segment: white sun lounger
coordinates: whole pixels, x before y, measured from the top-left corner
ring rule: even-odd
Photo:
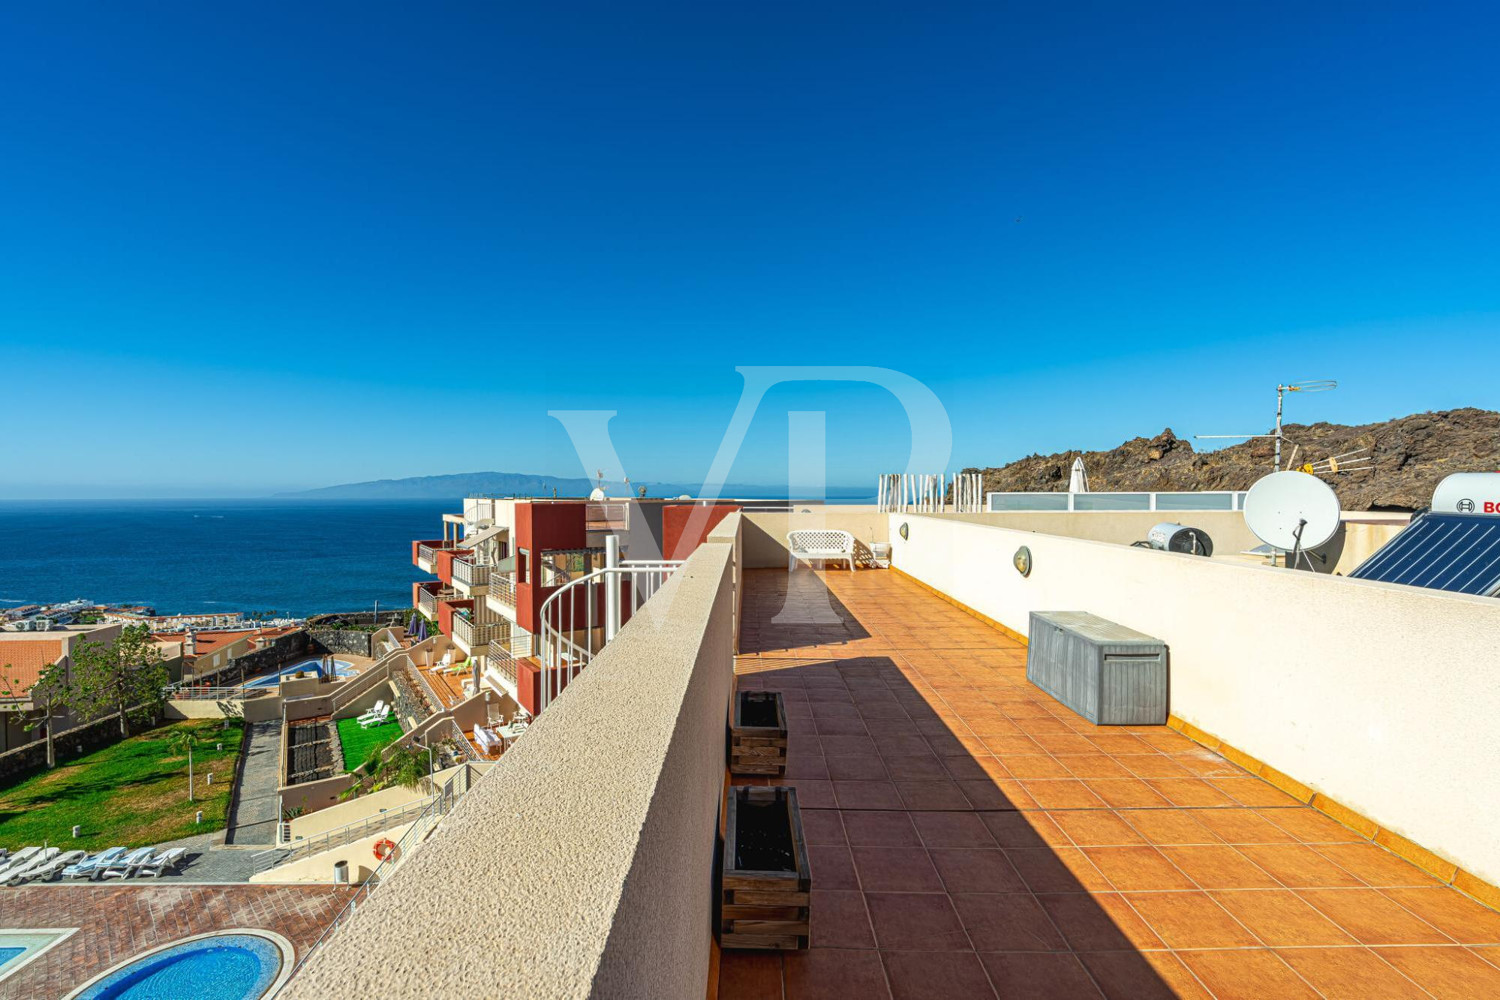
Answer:
[[[137,850],[111,864],[104,865],[97,869],[93,877],[96,881],[112,878],[132,878],[141,867],[155,856],[156,852],[154,848],[146,847]]]
[[[160,876],[169,870],[175,872],[185,857],[187,852],[186,848],[171,848],[151,859],[140,867],[137,873],[138,877],[153,877]]]
[[[42,848],[35,846],[29,846],[21,849],[7,857],[0,865],[0,878],[4,878],[5,872],[17,870],[20,866],[29,864],[36,855],[41,852]]]
[[[110,848],[90,858],[66,867],[61,873],[63,878],[92,878],[97,868],[111,864],[127,852],[128,848],[121,846]]]
[[[22,864],[11,868],[0,878],[5,884],[16,884],[29,878],[32,871],[42,868],[58,856],[62,851],[57,847],[47,847]]]
[[[847,561],[852,574],[856,568],[855,538],[851,532],[838,530],[798,530],[787,533],[789,556],[789,572],[794,570],[798,561],[809,562]]]
[[[376,718],[382,718],[387,714],[388,708],[383,699],[377,701],[371,709],[357,717],[357,721],[364,724],[367,719]]]
[[[49,860],[34,863],[20,871],[6,874],[3,878],[6,885],[18,885],[31,881],[49,881],[57,877],[65,867],[82,860],[87,856],[87,852],[82,850],[71,850],[55,856]]]

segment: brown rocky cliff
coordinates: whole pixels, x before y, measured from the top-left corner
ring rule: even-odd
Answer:
[[[1370,469],[1322,477],[1334,487],[1345,510],[1415,510],[1429,505],[1436,484],[1449,473],[1500,470],[1500,413],[1472,408],[1417,414],[1380,423],[1352,426],[1324,423],[1284,426],[1283,466],[1297,446],[1297,465],[1368,447],[1373,458]],[[1109,451],[1089,452],[1070,451],[1047,456],[1033,455],[1000,467],[963,470],[982,473],[984,491],[1066,491],[1073,459],[1082,455],[1092,491],[1245,490],[1271,470],[1274,441],[1265,437],[1213,451],[1198,452],[1169,428],[1152,438],[1137,437]]]

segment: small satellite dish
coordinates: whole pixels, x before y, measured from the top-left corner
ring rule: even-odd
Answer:
[[[588,499],[592,502],[603,502],[606,498],[606,494],[602,487],[595,487],[590,493]]]
[[[1243,510],[1247,526],[1262,541],[1281,551],[1308,550],[1317,548],[1332,539],[1339,527],[1341,510],[1337,495],[1326,483],[1312,475],[1297,471],[1284,471],[1270,474],[1257,481],[1245,496]]]

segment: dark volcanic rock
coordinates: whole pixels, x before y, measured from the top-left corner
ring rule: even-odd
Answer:
[[[1284,425],[1283,466],[1297,447],[1297,465],[1368,447],[1374,460],[1370,469],[1323,477],[1335,488],[1346,510],[1415,510],[1429,505],[1435,485],[1448,473],[1500,470],[1500,413],[1473,408],[1418,414],[1381,423],[1353,426],[1332,424]],[[1137,437],[1110,451],[1033,455],[998,468],[963,470],[983,473],[984,491],[1065,491],[1074,459],[1082,454],[1093,491],[1244,490],[1270,471],[1274,445],[1270,439],[1258,439],[1201,454],[1169,428],[1152,438]]]

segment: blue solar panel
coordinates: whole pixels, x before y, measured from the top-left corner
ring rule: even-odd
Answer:
[[[1486,596],[1500,595],[1500,516],[1429,512],[1416,516],[1410,525],[1351,573],[1350,577]]]

